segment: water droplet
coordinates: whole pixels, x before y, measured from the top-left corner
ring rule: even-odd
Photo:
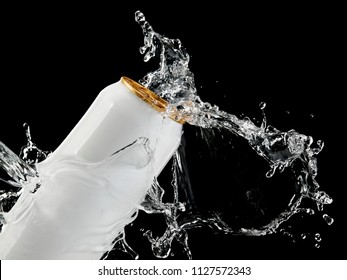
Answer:
[[[320,248],[321,245],[318,243],[317,242],[314,246],[316,247],[314,248],[318,248],[316,249]]]
[[[141,227],[140,232],[144,232],[144,230],[146,229],[142,228]]]
[[[265,102],[261,102],[259,105],[259,108],[262,110],[264,110],[266,106],[266,103]]]
[[[321,242],[322,239],[320,234],[318,233],[315,234],[315,239],[317,242]]]
[[[303,240],[306,239],[306,234],[302,233],[301,236],[301,237]]]
[[[333,218],[326,214],[325,215],[324,213],[323,218],[326,222],[329,226],[330,225],[333,224],[334,220]]]
[[[310,215],[312,215],[316,212],[314,210],[310,208],[306,208],[305,212]]]
[[[316,116],[314,114],[310,114],[309,116],[310,118],[314,118]]]
[[[170,255],[172,258],[174,255],[173,251]]]

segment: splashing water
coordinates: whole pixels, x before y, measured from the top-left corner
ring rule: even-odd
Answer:
[[[169,256],[170,249],[167,243],[176,237],[179,242],[183,241],[184,247],[190,258],[191,254],[187,243],[188,239],[186,229],[206,225],[229,233],[256,236],[275,233],[281,224],[297,213],[305,213],[311,215],[315,213],[314,209],[301,207],[303,199],[310,199],[316,203],[318,211],[323,211],[323,206],[332,203],[332,198],[325,192],[320,190],[320,186],[316,180],[317,172],[317,162],[316,155],[320,153],[324,145],[323,141],[318,140],[315,145],[312,137],[301,134],[293,130],[283,132],[268,124],[265,115],[266,102],[262,102],[259,106],[263,114],[263,120],[260,126],[256,126],[247,116],[241,119],[234,115],[223,111],[207,102],[203,102],[199,97],[194,82],[194,75],[189,69],[189,61],[190,57],[178,39],[170,39],[155,32],[142,13],[138,10],[135,14],[135,19],[142,28],[144,36],[144,46],[140,48],[140,53],[144,55],[145,62],[158,54],[160,59],[159,68],[155,71],[148,73],[140,82],[170,103],[165,114],[170,115],[174,114],[177,118],[186,120],[189,124],[206,129],[214,128],[219,131],[226,130],[245,139],[253,150],[268,162],[270,169],[264,176],[271,178],[277,170],[282,173],[287,167],[293,170],[293,162],[300,162],[300,171],[295,173],[295,179],[296,190],[286,209],[272,221],[260,228],[253,228],[237,230],[233,230],[216,215],[206,219],[201,217],[191,216],[188,223],[177,223],[177,213],[181,205],[175,195],[173,204],[162,203],[162,189],[157,183],[153,185],[145,203],[145,211],[164,214],[168,228],[162,237],[153,238],[150,232],[146,234],[152,244],[153,251],[157,257]],[[179,168],[180,164],[179,153],[176,153],[173,169],[174,180],[172,184],[177,194],[177,174],[183,174],[183,170]],[[326,214],[322,215],[328,225],[333,224],[333,219]],[[155,211],[149,210],[155,207]]]
[[[0,178],[0,181],[4,182],[15,188],[15,191],[6,192],[2,191],[0,202],[1,211],[5,205],[10,201],[12,205],[16,200],[12,198],[18,198],[22,192],[23,188],[31,186],[36,186],[30,191],[35,193],[41,184],[41,180],[39,179],[39,175],[36,169],[35,164],[47,157],[48,153],[41,150],[31,141],[30,127],[25,122],[24,126],[27,139],[27,144],[21,148],[19,157],[8,148],[5,144],[0,141],[0,166],[3,168],[10,178],[8,179],[4,179]],[[33,185],[32,182],[36,182]]]
[[[0,190],[0,230],[5,223],[7,222],[3,215],[12,208],[22,193],[24,189],[28,189],[31,193],[35,193],[39,188],[41,186],[42,182],[36,169],[35,165],[38,161],[47,158],[48,153],[41,150],[31,141],[30,129],[28,125],[24,124],[25,131],[27,139],[27,145],[22,148],[19,157],[13,152],[3,143],[0,140],[0,166],[7,174],[9,178],[4,179],[0,177],[0,181],[7,183],[10,187],[10,191]]]
[[[300,166],[299,171],[295,171],[295,191],[286,208],[275,218],[265,225],[258,228],[249,228],[233,229],[233,225],[226,224],[217,213],[211,213],[208,217],[189,211],[195,205],[186,168],[184,149],[179,148],[173,158],[172,172],[173,176],[172,184],[174,196],[171,202],[163,202],[164,190],[156,179],[149,190],[145,200],[138,208],[149,214],[162,214],[165,220],[166,228],[162,236],[155,237],[150,229],[143,233],[150,241],[154,255],[159,258],[165,258],[170,255],[172,242],[176,241],[181,244],[189,259],[193,257],[188,244],[188,230],[193,228],[208,227],[229,234],[241,234],[253,236],[258,236],[275,233],[282,224],[298,213],[315,214],[315,209],[302,207],[302,200],[309,199],[316,203],[318,211],[323,211],[325,205],[332,203],[332,198],[325,192],[320,190],[320,186],[316,180],[317,172],[317,156],[323,148],[324,144],[320,139],[315,144],[311,136],[307,136],[294,130],[283,132],[272,126],[267,124],[265,113],[266,103],[262,102],[259,106],[263,114],[263,120],[260,126],[255,125],[248,117],[241,118],[221,110],[216,106],[202,101],[197,94],[193,74],[189,68],[190,57],[178,39],[170,39],[154,31],[141,12],[137,11],[134,18],[142,28],[144,36],[144,46],[140,48],[140,53],[144,55],[145,62],[158,55],[160,60],[158,69],[148,74],[139,82],[169,102],[164,116],[173,115],[180,119],[185,119],[189,124],[206,129],[213,128],[220,132],[225,130],[243,138],[255,152],[269,164],[269,170],[264,176],[271,178],[277,171],[282,172],[286,169],[293,170],[294,162]],[[41,179],[36,169],[36,164],[46,158],[50,154],[41,150],[32,142],[29,126],[25,124],[27,140],[27,145],[22,148],[19,157],[0,141],[0,167],[5,171],[9,178],[0,178],[1,181],[9,185],[10,190],[2,190],[0,194],[0,219],[1,225],[7,223],[3,214],[9,211],[25,188],[30,188],[30,192],[35,193],[41,186]],[[139,258],[138,254],[128,245],[123,231],[113,242],[114,248],[128,253],[134,258]],[[178,195],[178,188],[183,186],[186,192],[187,202],[181,203]],[[322,217],[330,226],[335,220],[324,213]],[[315,235],[318,246],[321,240],[321,236]],[[182,213],[187,213],[183,218]]]

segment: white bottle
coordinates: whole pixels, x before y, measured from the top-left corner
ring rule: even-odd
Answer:
[[[163,113],[168,103],[146,88],[126,77],[122,77],[120,81],[103,89],[83,117],[53,154],[37,166],[42,182],[41,187],[34,193],[27,188],[10,211],[4,216],[7,222],[0,236],[0,259],[100,259],[104,253],[112,248],[112,242],[135,217],[139,205],[143,200],[155,176],[160,173],[179,145],[184,121],[176,120],[174,116],[164,118]]]

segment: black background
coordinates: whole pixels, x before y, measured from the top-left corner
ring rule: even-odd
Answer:
[[[335,219],[335,224],[327,226],[318,214],[313,217],[298,217],[288,224],[295,237],[289,238],[281,234],[262,237],[249,237],[225,235],[209,229],[191,230],[189,242],[194,259],[346,259],[346,242],[344,237],[345,207],[345,184],[338,166],[344,166],[341,107],[343,91],[337,86],[342,76],[340,69],[342,65],[339,50],[341,46],[340,21],[336,8],[323,6],[269,6],[227,7],[217,4],[187,8],[184,4],[168,2],[155,7],[143,4],[117,5],[113,7],[92,6],[12,7],[3,8],[1,52],[0,140],[17,153],[26,142],[22,125],[25,121],[30,125],[34,143],[45,150],[54,150],[72,129],[101,90],[106,86],[117,81],[124,75],[137,80],[158,66],[157,60],[144,63],[138,49],[144,44],[141,29],[134,20],[135,11],[140,9],[157,32],[172,38],[180,38],[191,56],[191,69],[195,75],[197,88],[202,99],[238,116],[243,114],[260,121],[262,116],[257,104],[263,101],[267,102],[266,112],[269,123],[283,131],[291,129],[324,141],[326,146],[318,157],[319,174],[317,179],[321,186],[335,201],[323,211]],[[241,209],[245,206],[238,202],[244,191],[243,186],[251,186],[264,196],[262,206],[270,218],[287,203],[291,193],[290,174],[275,177],[272,184],[264,181],[267,164],[253,152],[242,139],[231,137],[231,149],[218,135],[212,147],[208,147],[197,135],[199,130],[186,124],[185,133],[188,165],[197,206],[201,212],[220,211],[226,220],[242,226],[255,226],[263,220],[251,219]],[[142,235],[141,228],[154,229],[162,222],[159,218],[141,214],[132,227],[127,228],[128,243],[145,259],[153,258],[149,243]],[[318,231],[322,236],[321,249],[314,248],[313,235]],[[174,244],[172,258],[186,258],[178,245]],[[167,187],[170,181],[169,171],[165,170],[161,179]],[[299,238],[301,232],[309,234],[305,241]],[[127,255],[117,254],[113,258],[127,258]],[[248,222],[242,223],[243,214]]]

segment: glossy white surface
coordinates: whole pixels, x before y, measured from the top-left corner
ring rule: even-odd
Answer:
[[[120,81],[107,87],[100,93],[81,120],[51,156],[37,166],[43,183],[36,193],[31,193],[28,187],[5,218],[8,222],[0,236],[0,259],[100,259],[104,253],[112,248],[112,242],[122,231],[127,224],[134,220],[137,209],[144,197],[155,175],[159,174],[179,145],[183,126],[169,118],[165,118],[148,104],[127,89]],[[148,138],[148,141],[141,140],[132,145],[140,137]]]

